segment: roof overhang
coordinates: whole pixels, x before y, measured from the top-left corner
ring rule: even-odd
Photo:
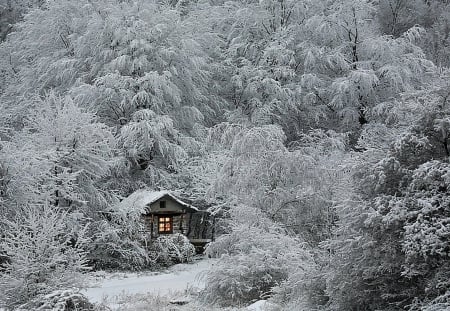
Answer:
[[[141,189],[136,191],[122,201],[121,204],[125,204],[139,209],[143,212],[149,213],[148,206],[163,198],[169,198],[178,203],[182,207],[185,212],[192,213],[200,212],[199,209],[183,201],[170,192],[168,191],[154,191],[146,189]]]

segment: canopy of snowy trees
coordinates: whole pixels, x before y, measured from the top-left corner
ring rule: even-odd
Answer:
[[[219,216],[222,236],[208,248],[208,255],[220,257],[219,266],[206,277],[208,285],[202,296],[206,302],[227,306],[268,298],[286,310],[443,310],[450,307],[450,5],[446,0],[73,0],[23,1],[1,0],[0,13],[0,307],[27,306],[55,290],[82,285],[83,273],[94,268],[144,269],[155,263],[146,251],[140,212],[116,203],[139,188],[174,189]]]

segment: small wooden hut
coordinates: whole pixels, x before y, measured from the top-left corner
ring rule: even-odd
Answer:
[[[142,189],[133,193],[122,202],[133,207],[140,209],[147,229],[152,239],[161,235],[165,235],[179,233],[185,235],[198,250],[202,249],[207,243],[213,240],[214,230],[211,226],[214,222],[206,211],[201,211],[197,208],[183,201],[168,191],[155,191]]]

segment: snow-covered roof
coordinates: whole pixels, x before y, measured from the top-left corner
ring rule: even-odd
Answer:
[[[141,189],[136,191],[123,200],[121,203],[128,206],[132,206],[136,208],[143,210],[141,211],[146,211],[148,206],[153,203],[166,196],[167,196],[181,205],[186,208],[187,211],[192,212],[198,212],[199,210],[195,207],[182,201],[176,197],[169,191],[154,191],[146,189]]]

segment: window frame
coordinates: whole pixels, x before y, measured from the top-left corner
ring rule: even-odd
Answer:
[[[161,216],[158,216],[158,234],[173,234],[173,216],[171,215],[165,215]],[[161,225],[163,225],[163,229],[161,229]]]

